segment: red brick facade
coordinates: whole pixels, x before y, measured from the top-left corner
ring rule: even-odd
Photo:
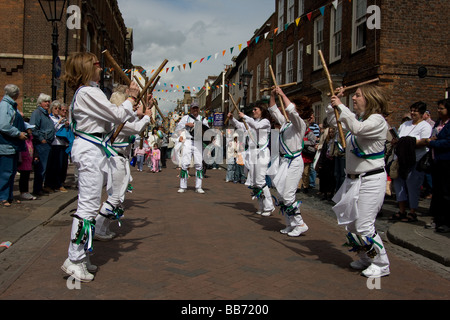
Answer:
[[[52,63],[52,24],[46,20],[38,1],[32,0],[0,0],[1,15],[0,24],[0,32],[2,40],[2,49],[0,49],[0,91],[6,84],[13,83],[19,86],[21,90],[19,105],[20,110],[25,103],[25,115],[31,113],[29,109],[34,108],[33,103],[40,93],[51,95]],[[102,48],[107,48],[119,64],[125,67],[130,64],[132,45],[127,37],[127,29],[125,25],[116,0],[92,0],[88,1],[76,0],[68,0],[62,20],[58,25],[58,34],[59,56],[61,60],[63,70],[66,56],[75,51],[88,51],[87,34],[90,33],[90,51],[94,53],[101,59]],[[77,5],[81,10],[81,29],[68,29],[66,23],[67,8],[70,5]],[[70,103],[72,94],[61,80],[57,94],[57,98]]]
[[[314,68],[315,22],[321,19],[323,23],[323,42],[322,51],[333,79],[335,87],[339,85],[350,85],[375,78],[380,78],[379,85],[385,87],[390,97],[390,107],[393,113],[390,120],[395,126],[399,123],[402,116],[413,102],[421,100],[428,104],[433,118],[437,116],[435,101],[444,98],[448,86],[446,81],[450,81],[450,59],[448,50],[449,36],[448,20],[444,13],[450,11],[450,2],[443,0],[419,1],[367,0],[366,7],[376,4],[379,9],[381,25],[379,29],[370,29],[364,25],[365,45],[355,51],[353,22],[357,0],[344,0],[338,1],[342,7],[341,44],[341,57],[334,61],[330,58],[332,43],[330,33],[333,27],[332,20],[335,11],[332,2],[328,0],[317,1],[305,0],[303,13],[298,27],[295,21],[287,22],[288,0],[283,0],[284,16],[284,26],[274,35],[273,30],[279,26],[279,1],[275,0],[276,11],[253,36],[248,51],[248,69],[253,75],[250,102],[257,102],[261,97],[256,95],[262,85],[257,83],[257,66],[260,65],[260,73],[264,73],[264,61],[268,58],[276,75],[277,71],[277,56],[282,52],[281,77],[279,84],[290,82],[286,80],[287,48],[293,47],[293,81],[299,84],[284,90],[292,99],[297,95],[307,95],[315,102],[328,103],[328,85],[322,68]],[[298,49],[300,39],[303,45],[303,78],[300,83],[297,78],[298,60]],[[299,17],[299,1],[293,1],[295,18]],[[420,67],[425,67],[428,74],[424,77],[419,77],[418,72]],[[366,21],[375,14],[370,12],[365,15]],[[316,118],[320,119],[324,114],[316,114]],[[322,15],[320,7],[324,7]],[[261,76],[260,81],[265,77]]]

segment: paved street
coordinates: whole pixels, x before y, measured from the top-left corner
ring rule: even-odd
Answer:
[[[395,245],[386,243],[391,265],[391,276],[382,278],[379,283],[372,282],[372,291],[366,279],[348,267],[354,256],[342,245],[345,241],[345,232],[323,208],[325,204],[313,206],[301,192],[297,196],[306,198],[301,210],[310,231],[295,239],[279,233],[285,219],[276,211],[272,217],[262,217],[255,214],[255,202],[250,199],[250,190],[244,185],[224,182],[226,170],[208,170],[204,183],[204,196],[193,192],[194,177],[189,179],[189,191],[184,194],[177,194],[178,185],[177,170],[171,166],[160,173],[138,172],[133,168],[133,193],[127,193],[125,217],[120,228],[115,223],[111,229],[119,235],[111,242],[95,242],[91,261],[100,267],[93,282],[81,285],[79,289],[68,288],[68,277],[59,269],[67,256],[71,211],[76,207],[76,203],[71,204],[48,222],[27,234],[9,251],[2,252],[1,264],[9,263],[9,270],[13,275],[9,283],[3,284],[0,299],[4,300],[15,299],[73,300],[84,299],[163,300],[326,300],[334,299],[431,300],[450,298],[450,278],[414,263],[398,251]]]

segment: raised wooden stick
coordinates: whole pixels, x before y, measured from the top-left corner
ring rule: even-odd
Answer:
[[[234,99],[230,93],[229,94],[230,98],[234,107],[234,110],[232,111],[237,110],[239,113],[240,111],[238,107],[237,104],[234,100]],[[249,129],[248,125],[244,119],[242,119],[243,122],[247,131],[249,130]],[[240,101],[240,97],[239,100],[237,101]]]
[[[115,71],[117,71],[119,75],[125,83],[125,84],[129,86],[131,83],[131,79],[129,78],[111,55],[108,50],[104,50],[102,53],[113,67]]]
[[[160,76],[158,76],[158,77],[154,82],[152,86],[148,89],[148,93],[151,95],[160,78]],[[158,111],[162,118],[163,120],[165,117],[164,115],[157,105],[155,105],[156,110]],[[137,77],[135,75],[135,79],[139,86],[143,89],[144,87]]]
[[[378,78],[377,78],[370,80],[366,81],[353,85],[346,87],[342,88],[345,90],[343,91],[350,89],[356,88],[364,85],[372,83],[377,82],[381,79]],[[338,94],[339,93],[336,89],[334,93],[334,94]],[[331,96],[330,92],[329,94],[328,92],[328,96]]]
[[[321,50],[319,50],[319,55],[327,78],[330,90],[330,92],[335,92],[329,71],[327,67],[326,63]],[[346,142],[342,127],[342,125],[339,120],[339,114],[337,109],[333,107],[335,115],[338,129],[341,142],[343,148],[346,148]]]
[[[290,121],[286,113],[283,101],[281,97],[279,96],[278,96],[280,103],[282,111],[283,114],[287,122],[291,122]],[[278,87],[274,73],[272,68],[270,64],[269,67],[269,68],[273,82],[275,87]]]
[[[298,84],[297,82],[293,82],[291,83],[280,85],[277,87],[283,88],[293,86]],[[274,86],[272,86],[272,87],[260,89],[260,93],[261,92],[272,90],[276,87]]]
[[[230,112],[234,112],[234,110],[237,110],[239,113],[240,111],[241,110],[237,109],[238,104],[239,105],[241,98],[240,96],[238,100],[235,105],[234,103],[233,106],[233,110]],[[229,120],[229,118],[227,117],[224,123],[226,126]]]
[[[145,94],[155,79],[159,74],[167,63],[168,63],[168,59],[165,59],[158,69],[155,72],[152,77],[147,83],[146,85],[140,93],[137,98],[135,103],[138,104]],[[106,50],[102,52],[105,56],[115,68],[118,68],[119,72],[119,73],[123,79],[123,75],[120,72],[124,73],[120,67],[115,61],[109,53],[108,50]],[[115,140],[123,128],[124,127],[124,123],[120,124],[114,133],[110,141],[111,144],[113,144]],[[124,81],[127,81],[128,86],[131,82],[131,80],[125,75],[125,77]]]

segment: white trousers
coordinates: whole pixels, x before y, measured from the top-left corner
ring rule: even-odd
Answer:
[[[187,140],[184,144],[182,152],[181,165],[181,170],[188,171],[193,156],[194,162],[194,167],[196,171],[202,170],[203,166],[202,161],[203,161],[202,146],[202,141]],[[202,188],[202,183],[203,177],[198,177],[195,173],[195,188],[197,189]],[[180,188],[187,189],[187,177],[182,179],[180,175]]]
[[[268,148],[264,150],[259,152],[257,158],[255,158],[254,163],[250,162],[249,165],[249,171],[251,172],[251,176],[252,180],[251,185],[255,187],[263,188],[264,197],[258,199],[258,206],[260,210],[265,212],[274,210],[274,206],[272,196],[269,188],[266,184],[266,178],[270,156],[270,152]]]
[[[280,199],[286,206],[290,206],[296,202],[296,192],[303,173],[304,164],[303,160],[301,156],[300,156],[292,160],[282,157],[280,159],[280,165],[278,170],[278,174],[273,181],[277,181],[277,184],[275,186],[278,192]],[[292,226],[293,227],[301,225],[304,223],[302,217],[300,213],[300,206],[292,217],[285,214],[286,227]]]
[[[382,207],[384,200],[387,176],[385,172],[382,173],[368,176],[369,177],[360,177],[360,185],[355,202],[347,204],[354,207],[355,219],[346,225],[346,231],[358,234],[362,236],[373,237],[376,232],[375,225],[376,217]],[[376,235],[373,239],[382,246],[382,249],[376,245],[374,246],[377,252],[375,258],[371,259],[364,255],[360,256],[364,260],[371,260],[372,263],[380,267],[389,266],[389,260],[384,246],[380,236]],[[353,183],[358,183],[357,179],[353,180],[346,178],[346,181],[342,184],[341,189],[344,188],[343,190],[339,190],[337,194],[343,194],[351,189]]]
[[[111,169],[110,162],[105,153],[101,147],[77,137],[74,142],[72,149],[72,160],[78,171],[78,202],[76,215],[82,219],[95,219],[100,208],[101,204],[101,199],[103,187],[107,180],[110,187],[112,182],[108,180],[111,176]],[[69,259],[74,262],[85,260],[86,256],[83,243],[78,245],[70,241],[68,252]],[[79,219],[75,218],[73,220],[70,239],[75,239],[78,228]]]
[[[104,214],[108,214],[108,209],[112,210],[124,201],[127,190],[128,184],[132,181],[130,168],[128,159],[120,156],[117,156],[110,158],[112,169],[112,183],[111,190],[109,190],[108,195],[107,202],[105,201],[101,207],[100,212]],[[96,218],[96,233],[101,235],[105,235],[108,233],[111,220],[99,214],[98,214]]]

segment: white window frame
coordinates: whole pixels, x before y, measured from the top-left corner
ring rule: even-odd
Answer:
[[[298,3],[298,17],[299,17],[304,14],[304,0],[299,0]]]
[[[323,122],[322,115],[324,107],[323,108],[323,103],[324,102],[320,101],[312,104],[312,108],[314,113],[315,119],[315,123],[321,123]]]
[[[284,30],[284,0],[278,0],[278,30],[277,34]]]
[[[322,15],[314,20],[314,54],[313,69],[316,70],[322,68],[322,65],[321,60],[318,53],[319,49],[323,51],[324,43],[324,19]]]
[[[287,23],[291,23],[294,22],[295,18],[295,1],[293,0],[287,0]]]
[[[280,52],[276,57],[276,69],[275,74],[276,80],[278,84],[282,84],[283,83],[282,79],[283,67],[282,69],[283,56],[283,52]]]
[[[367,17],[366,19],[367,9],[367,0],[355,0],[351,3],[353,4],[352,27],[352,54],[360,50],[365,48],[366,34],[366,23]],[[364,43],[361,43],[361,36],[364,40]]]
[[[290,83],[294,81],[294,46],[292,45],[286,49],[286,73],[285,80],[286,78],[286,83]]]
[[[303,80],[303,39],[302,39],[298,41],[297,60],[297,82],[302,82]]]
[[[341,59],[342,45],[342,2],[339,2],[336,9],[332,6],[330,25],[330,63],[334,62]]]

